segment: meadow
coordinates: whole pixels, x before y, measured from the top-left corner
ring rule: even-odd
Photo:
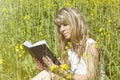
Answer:
[[[57,42],[58,44],[56,37],[56,27],[54,24],[54,18],[56,13],[58,9],[63,7],[65,6],[78,8],[84,15],[85,18],[94,38],[98,43],[101,48],[102,53],[104,57],[104,61],[105,63],[104,65],[106,73],[106,80],[119,80],[120,78],[120,1],[118,0],[0,0],[0,80],[28,80],[37,74],[39,71],[36,66],[33,59],[29,54],[29,53],[24,50],[22,46],[23,42],[27,40],[32,42],[33,43],[37,42],[37,41],[45,39],[49,45],[49,46],[58,58],[59,56],[57,52]]]

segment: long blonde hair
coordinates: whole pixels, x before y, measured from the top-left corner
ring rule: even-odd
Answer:
[[[55,25],[59,26],[57,27],[58,35],[59,44],[58,49],[61,55],[61,57],[64,62],[65,63],[70,64],[68,60],[68,55],[66,54],[62,55],[62,54],[65,50],[66,45],[67,47],[68,40],[65,39],[60,32],[59,27],[60,26],[63,24],[68,24],[70,25],[72,29],[70,41],[72,44],[73,49],[76,54],[77,54],[80,59],[85,50],[86,38],[91,36],[90,33],[90,31],[82,15],[77,9],[68,7],[63,7],[65,8],[60,9],[57,14],[54,21]]]

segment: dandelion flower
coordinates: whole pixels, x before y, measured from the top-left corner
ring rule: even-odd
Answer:
[[[23,45],[21,43],[20,48],[21,49],[23,49]]]
[[[25,16],[24,16],[23,20],[29,20],[31,18],[29,17],[31,16],[27,15]]]
[[[61,78],[60,80],[67,80],[65,78]]]
[[[68,46],[66,46],[65,48],[67,51],[68,47]]]
[[[15,49],[17,53],[19,50],[19,46],[16,46]]]
[[[4,63],[3,62],[2,58],[1,60],[0,58],[0,64]]]
[[[54,65],[50,68],[51,73],[52,72],[58,68],[56,67],[58,66]]]
[[[66,64],[62,64],[64,65],[60,65],[61,69],[64,70],[68,70],[69,68],[70,67]]]
[[[108,22],[111,23],[112,21],[113,20],[109,19]]]
[[[19,54],[19,57],[22,57],[22,54]]]
[[[84,52],[83,57],[87,57],[87,54],[85,53]]]
[[[99,32],[102,32],[103,30],[103,28],[99,28]]]
[[[95,48],[98,48],[98,44],[96,43],[94,44]]]
[[[7,12],[7,8],[2,8],[2,12],[4,13]]]

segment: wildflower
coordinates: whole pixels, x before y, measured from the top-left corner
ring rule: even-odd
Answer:
[[[23,49],[23,45],[21,43],[20,47],[21,51]]]
[[[16,46],[15,49],[17,53],[19,50],[19,46]]]
[[[69,68],[70,67],[66,64],[62,64],[64,65],[60,65],[61,69],[64,70],[68,70]]]
[[[48,10],[49,9],[50,9],[52,5],[49,3],[47,5]]]
[[[7,12],[7,8],[3,8],[2,11],[3,13]]]
[[[109,19],[108,22],[111,23],[112,21],[113,20]]]
[[[90,14],[93,16],[94,14],[95,16],[97,12],[95,10],[91,10]]]
[[[91,13],[92,16],[95,14]]]
[[[94,44],[95,48],[98,48],[98,44],[96,43]]]
[[[60,80],[67,80],[65,78],[61,78]]]
[[[3,62],[2,58],[1,60],[0,58],[0,64],[4,63]]]
[[[55,71],[57,68],[56,64],[55,66],[54,64],[50,69],[51,72]]]
[[[86,1],[86,5],[89,5],[89,1]]]
[[[24,49],[21,54],[24,54],[25,53]]]
[[[69,2],[67,2],[63,5],[66,6],[71,6],[73,5]]]
[[[62,55],[64,55],[68,52],[66,50],[62,52]]]
[[[24,16],[23,20],[29,20],[31,18],[29,17],[31,16],[27,15],[25,16]]]
[[[68,42],[68,46],[71,47],[72,45],[72,43],[70,42]]]
[[[20,54],[19,53],[19,57],[22,57],[24,55]]]
[[[91,56],[86,53],[85,54],[84,52],[83,57],[86,61],[87,57],[89,59],[93,57]]]
[[[68,46],[66,46],[65,48],[67,51],[68,47]]]
[[[23,2],[23,0],[20,0],[20,2]]]
[[[99,28],[99,32],[102,32],[103,30],[103,28]]]
[[[84,52],[83,57],[87,57],[87,54],[85,53]]]
[[[71,80],[72,78],[72,73],[70,73],[66,78]]]
[[[17,45],[15,48],[17,54],[18,52],[18,56],[21,57],[24,55],[25,51],[22,44],[21,45]]]

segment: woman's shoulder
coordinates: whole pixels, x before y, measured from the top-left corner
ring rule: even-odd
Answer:
[[[88,38],[86,42],[87,46],[89,44],[93,44],[97,42],[92,38]]]

